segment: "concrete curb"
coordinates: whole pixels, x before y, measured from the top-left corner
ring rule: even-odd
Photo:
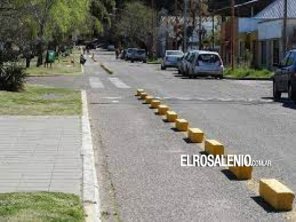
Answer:
[[[261,81],[272,81],[272,78],[242,78],[228,77],[224,76],[223,79],[230,80],[246,80]]]
[[[99,65],[109,74],[112,75],[113,73],[114,72],[103,64]]]
[[[87,102],[87,95],[85,90],[81,91],[83,113],[82,118],[82,151],[83,173],[82,192],[82,196],[85,212],[87,216],[85,220],[87,222],[101,222],[100,215],[101,210],[100,209],[100,205],[99,190],[96,171],[95,164],[94,152],[92,142],[91,130],[90,126]]]

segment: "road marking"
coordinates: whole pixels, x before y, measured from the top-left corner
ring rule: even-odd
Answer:
[[[87,96],[86,91],[82,90],[81,92],[82,102],[82,110],[83,114],[81,118],[82,122],[82,150],[81,150],[83,166],[82,185],[82,197],[84,204],[84,208],[87,215],[86,222],[101,222],[100,216],[101,212],[101,208],[99,188],[96,169],[95,164],[95,156],[93,148],[91,130],[89,119],[88,105],[87,100]]]
[[[131,87],[127,85],[119,79],[117,78],[109,78],[110,81],[118,88],[124,89],[128,89]]]
[[[98,89],[100,88],[104,88],[104,85],[103,84],[98,77],[90,77],[89,79],[89,83],[91,87],[91,88]]]

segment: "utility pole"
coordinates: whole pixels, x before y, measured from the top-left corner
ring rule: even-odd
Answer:
[[[153,58],[155,49],[154,38],[154,0],[151,0],[152,14],[152,47],[151,52],[152,50],[151,54],[152,52],[152,56]]]
[[[188,0],[184,0],[184,29],[183,44],[184,44],[183,47],[184,48],[183,51],[186,52],[187,52],[187,18],[188,14],[187,16],[188,10]]]
[[[283,45],[283,55],[284,57],[287,50],[287,28],[288,12],[288,0],[283,0],[284,2],[284,10],[283,25],[282,41]]]
[[[212,48],[214,51],[215,47],[215,16],[216,15],[212,14]]]
[[[201,0],[198,1],[199,7],[199,34],[198,32],[199,36],[199,50],[202,50],[203,46],[202,41],[202,7],[201,3],[202,4]]]
[[[236,32],[235,27],[235,0],[231,0],[231,15],[232,13],[231,18],[231,66],[233,71],[235,67],[235,43],[236,35],[235,30]]]

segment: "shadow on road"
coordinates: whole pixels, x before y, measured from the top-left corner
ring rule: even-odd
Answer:
[[[194,80],[208,80],[206,81],[211,80],[217,80],[216,78],[212,77],[194,76],[196,77],[191,78],[187,76],[181,75],[183,74],[173,73],[174,77],[181,79],[185,79],[189,80],[187,79]]]
[[[241,181],[239,180],[238,180],[234,174],[229,170],[228,169],[224,169],[220,171],[231,181]]]
[[[282,213],[278,211],[277,211],[271,206],[266,202],[265,202],[263,198],[259,196],[252,196],[254,197],[250,197],[260,206],[268,213]]]
[[[281,103],[283,107],[287,108],[294,109],[296,110],[296,106],[295,102],[294,102],[287,98],[282,98],[278,101],[275,102],[280,103]],[[261,97],[261,99],[266,100],[273,100],[273,97]]]

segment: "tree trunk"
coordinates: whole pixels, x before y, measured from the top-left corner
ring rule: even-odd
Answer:
[[[38,59],[37,60],[37,67],[41,66],[43,63],[43,41],[44,27],[42,23],[40,26],[40,31],[38,37],[39,35],[40,41],[37,46]]]
[[[26,58],[26,68],[30,68],[30,66],[31,58]]]

